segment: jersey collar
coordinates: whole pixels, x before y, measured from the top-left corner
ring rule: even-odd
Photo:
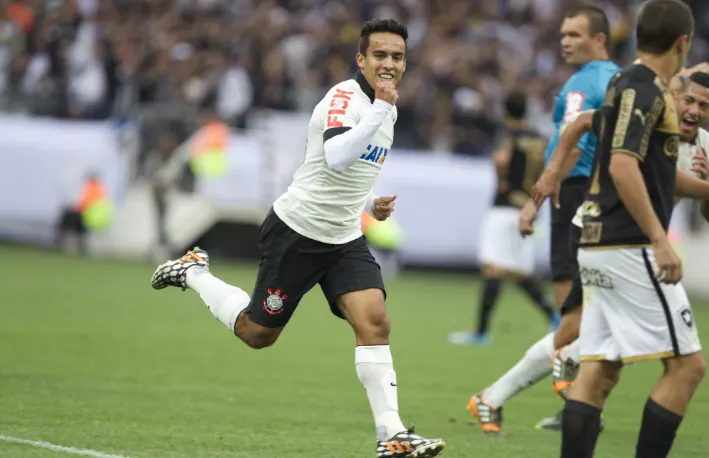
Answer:
[[[374,102],[375,98],[375,93],[374,89],[370,86],[365,77],[361,72],[362,71],[357,71],[355,78],[356,81],[359,85],[362,90],[369,98],[372,103]]]

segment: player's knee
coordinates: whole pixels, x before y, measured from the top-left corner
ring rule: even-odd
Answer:
[[[706,372],[706,361],[701,352],[696,352],[696,353],[671,360],[671,362],[666,365],[666,370],[670,375],[682,380],[685,383],[695,388],[700,384],[704,377]]]
[[[247,333],[244,335],[240,335],[240,337],[244,342],[248,346],[253,349],[262,349],[267,348],[271,346],[277,341],[279,334],[265,330],[254,331],[256,332]]]
[[[267,328],[259,325],[251,321],[247,314],[242,314],[236,324],[236,335],[248,346],[253,349],[262,349],[272,346],[277,340],[283,328]]]
[[[584,386],[587,391],[598,396],[599,401],[607,398],[618,382],[620,377],[620,371],[622,367],[619,363],[601,361],[603,362],[590,362],[582,363],[580,371],[574,385]]]
[[[390,332],[390,321],[383,306],[380,310],[374,310],[369,314],[367,316],[363,324],[362,334],[366,334],[371,337],[377,339],[387,339]]]

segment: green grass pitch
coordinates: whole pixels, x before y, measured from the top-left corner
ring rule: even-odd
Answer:
[[[81,259],[0,245],[3,261],[0,271],[0,434],[139,458],[157,457],[352,458],[374,456],[374,429],[366,396],[354,372],[353,335],[346,323],[332,317],[318,289],[307,296],[275,347],[259,351],[248,349],[211,316],[195,293],[172,289],[156,292],[148,284],[155,265]],[[479,280],[467,275],[407,273],[388,283],[388,308],[393,326],[391,342],[398,377],[401,417],[423,435],[442,437],[448,442],[447,457],[541,458],[559,456],[559,434],[533,430],[537,420],[562,408],[547,380],[510,401],[505,408],[506,439],[486,437],[472,423],[465,406],[470,395],[483,388],[519,359],[528,346],[547,332],[546,323],[515,287],[506,286],[494,319],[492,347],[454,347],[447,344],[447,333],[467,328],[472,322],[479,294]],[[632,457],[643,404],[662,367],[655,361],[629,367],[605,410],[606,430],[600,435],[597,458]],[[705,384],[697,394],[675,442],[674,458],[709,457],[709,438],[705,433],[709,415],[709,390]],[[212,271],[226,281],[252,290],[256,265],[215,264]],[[71,456],[62,453],[0,441],[0,456],[14,458]],[[695,302],[698,326],[709,323],[709,305]]]

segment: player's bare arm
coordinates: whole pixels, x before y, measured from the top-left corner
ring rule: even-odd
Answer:
[[[566,128],[562,133],[556,148],[553,153],[542,176],[533,187],[532,192],[532,197],[538,208],[548,196],[552,196],[554,201],[554,205],[558,206],[558,197],[560,184],[569,174],[579,158],[580,151],[576,146],[584,134],[592,130],[593,116],[594,110],[590,110],[579,114]]]
[[[530,198],[525,204],[520,212],[519,217],[519,223],[518,221],[520,235],[524,237],[530,235],[534,233],[534,228],[533,223],[537,216],[538,212],[538,208],[533,199]]]

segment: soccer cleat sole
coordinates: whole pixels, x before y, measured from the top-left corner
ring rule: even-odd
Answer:
[[[435,443],[426,445],[421,447],[413,452],[410,456],[413,458],[430,458],[438,456],[442,454],[444,450],[446,445],[444,441],[440,441]]]

